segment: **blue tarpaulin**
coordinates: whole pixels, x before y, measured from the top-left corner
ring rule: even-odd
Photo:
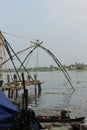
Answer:
[[[0,121],[2,121],[9,118],[13,118],[19,111],[19,109],[12,103],[11,102],[5,95],[1,90],[0,93]]]

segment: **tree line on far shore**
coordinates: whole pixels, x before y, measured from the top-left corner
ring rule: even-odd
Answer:
[[[39,67],[35,67],[25,68],[29,71],[53,71],[62,70],[60,68],[56,66],[50,65],[50,66]],[[62,65],[62,67],[63,67],[67,70],[87,70],[87,64],[79,63],[74,63],[76,64],[66,65]],[[9,70],[10,69],[3,69],[3,72],[8,72]],[[22,71],[26,71],[22,68],[19,70],[17,70],[21,72]],[[11,70],[10,68],[11,73],[12,72],[16,71],[12,68]]]

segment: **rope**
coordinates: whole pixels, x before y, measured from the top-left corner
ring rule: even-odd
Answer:
[[[29,38],[27,37],[22,36],[14,34],[9,33],[2,31],[1,32],[8,35],[13,36],[24,39],[28,39],[29,41]]]

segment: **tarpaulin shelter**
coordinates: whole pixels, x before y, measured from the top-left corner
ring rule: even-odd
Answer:
[[[16,124],[14,124],[15,118],[16,118],[19,111],[19,110],[6,96],[1,90],[0,93],[0,129],[3,128],[11,127]],[[10,119],[10,122],[9,123],[5,121]]]
[[[4,93],[0,91],[0,121],[5,120],[5,119],[13,117],[13,115],[17,114],[19,110],[18,109],[5,95]]]

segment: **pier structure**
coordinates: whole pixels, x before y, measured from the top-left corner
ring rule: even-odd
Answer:
[[[22,66],[23,68],[27,73],[28,77],[27,81],[26,79],[25,82],[25,86],[27,86],[34,85],[35,87],[35,95],[37,92],[37,85],[38,87],[38,93],[42,92],[41,91],[41,83],[38,79],[37,81],[37,71],[35,76],[34,74],[34,78],[33,79],[24,65],[25,61],[28,60],[29,56],[31,56],[31,55],[34,51],[35,50],[39,48],[43,50],[54,60],[57,65],[61,70],[65,76],[70,85],[74,92],[74,90],[75,90],[72,84],[71,79],[71,78],[64,67],[55,55],[49,50],[42,46],[42,43],[44,42],[39,42],[39,40],[37,40],[34,42],[32,41],[30,42],[34,44],[32,46],[25,49],[17,53],[15,53],[15,52],[8,42],[7,41],[1,32],[0,33],[0,37],[5,48],[8,54],[9,58],[9,59],[4,62],[5,63],[9,60],[11,61],[16,73],[17,77],[17,79],[15,76],[12,82],[9,79],[7,83],[3,84],[3,90],[15,90],[19,90],[23,88],[23,86],[22,81],[20,77],[18,69],[19,70]],[[19,53],[29,49],[32,48],[32,49],[30,52],[29,50],[24,60],[22,62],[21,60],[18,56]],[[14,55],[16,57],[20,64],[20,67],[17,69],[16,65],[13,59]],[[37,52],[37,60],[38,58],[38,50]],[[37,63],[38,65],[38,61],[36,61]],[[10,91],[9,91],[9,95],[10,95]],[[12,55],[11,53],[12,50]],[[2,66],[1,67],[2,69]],[[36,67],[37,69],[37,66]],[[2,70],[1,71],[2,73]]]
[[[17,91],[23,89],[23,85],[22,81],[15,80],[12,82],[10,81],[10,77],[11,76],[7,75],[7,83],[3,83],[2,88],[3,91],[8,91],[8,96],[9,98],[13,96],[11,96],[14,90],[15,92],[16,90],[16,97],[17,95]],[[26,88],[32,85],[32,87],[35,86],[35,94],[40,94],[41,92],[41,86],[42,82],[39,82],[41,81],[36,79],[32,80],[29,79],[25,80],[25,86]]]
[[[14,55],[16,57],[20,64],[20,68],[23,67],[28,76],[27,75],[27,79],[25,79],[25,87],[27,87],[31,85],[34,85],[35,87],[35,95],[37,92],[37,87],[38,89],[38,93],[41,93],[41,85],[42,83],[38,80],[37,79],[37,74],[35,77],[35,74],[33,79],[30,74],[24,65],[23,61],[21,61],[21,60],[17,55],[13,49],[7,41],[1,31],[0,33],[0,86],[2,86],[2,91],[6,91],[7,89],[8,93],[8,96],[9,98],[13,96],[11,95],[15,92],[13,91],[16,91],[16,97],[19,89],[20,90],[23,89],[23,83],[18,71],[18,68],[17,68],[15,63],[13,59]],[[3,77],[3,65],[9,60],[3,61],[3,57],[2,55],[4,54],[3,47],[7,53],[9,57],[9,59],[11,62],[14,68],[16,74],[14,74],[13,79],[11,79],[10,74],[11,73],[7,74],[7,81],[5,84]],[[11,52],[12,50],[12,54]]]

